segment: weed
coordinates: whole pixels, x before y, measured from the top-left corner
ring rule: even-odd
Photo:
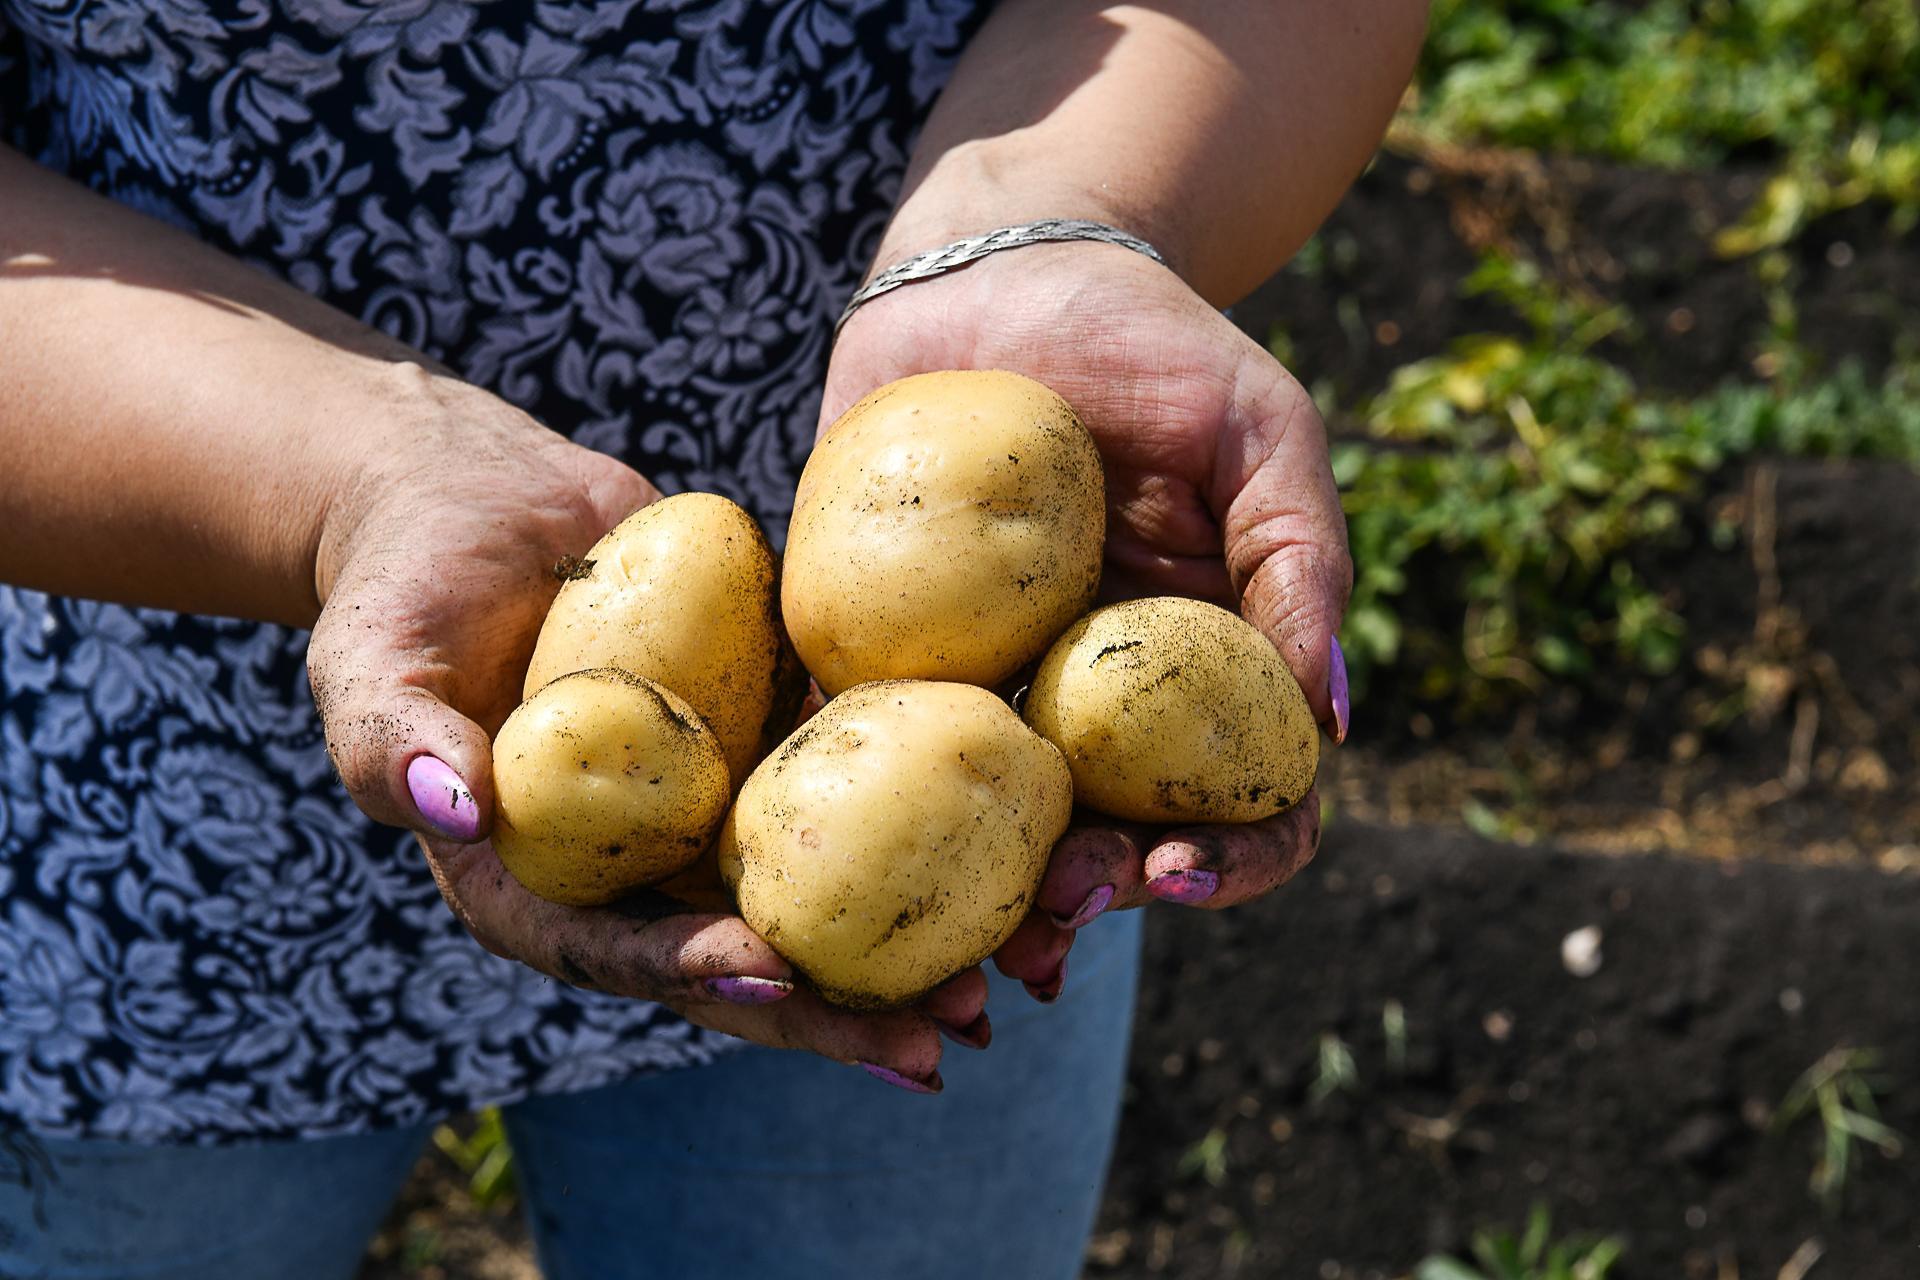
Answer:
[[[1556,1242],[1551,1239],[1551,1217],[1545,1204],[1534,1205],[1522,1236],[1483,1230],[1475,1231],[1470,1246],[1478,1267],[1441,1254],[1422,1260],[1414,1274],[1414,1280],[1603,1280],[1624,1252],[1624,1245],[1618,1237],[1572,1237]]]
[[[1839,1212],[1848,1181],[1861,1159],[1856,1142],[1871,1144],[1890,1159],[1901,1155],[1902,1137],[1879,1120],[1876,1097],[1887,1092],[1887,1081],[1871,1073],[1879,1064],[1879,1054],[1875,1050],[1840,1046],[1828,1052],[1795,1082],[1784,1099],[1774,1119],[1775,1131],[1783,1131],[1811,1113],[1818,1116],[1822,1130],[1815,1163],[1808,1188],[1829,1215]]]
[[[1386,1048],[1385,1055],[1388,1071],[1397,1076],[1405,1073],[1407,1062],[1408,1032],[1405,1009],[1402,1003],[1396,999],[1389,999],[1382,1007],[1382,1030]]]
[[[1350,1049],[1335,1032],[1323,1032],[1317,1039],[1315,1075],[1308,1087],[1307,1096],[1310,1105],[1319,1106],[1335,1093],[1353,1091],[1358,1085],[1358,1071]]]
[[[515,1188],[511,1150],[499,1110],[491,1107],[479,1112],[473,1132],[464,1138],[452,1124],[441,1124],[432,1135],[434,1143],[468,1178],[469,1192],[476,1206],[484,1210],[510,1201]]]
[[[1199,1175],[1211,1186],[1218,1188],[1225,1185],[1228,1169],[1226,1131],[1220,1128],[1213,1128],[1182,1155],[1177,1167],[1177,1174],[1184,1179]]]

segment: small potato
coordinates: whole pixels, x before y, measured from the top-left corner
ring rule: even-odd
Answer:
[[[683,697],[720,740],[734,780],[743,780],[756,761],[790,729],[805,689],[805,677],[787,642],[777,611],[777,569],[774,554],[750,514],[728,499],[709,493],[682,493],[635,511],[592,547],[557,594],[540,633],[526,677],[523,696],[529,697],[553,680],[574,671],[612,666],[648,678]]]
[[[951,683],[879,682],[859,686],[832,700],[760,765],[742,788],[718,843],[719,868],[747,923],[834,1003],[859,1010],[908,1006],[957,972],[985,959],[1009,937],[1029,911],[1053,845],[1066,828],[1072,808],[1071,778],[1058,751],[1026,728],[1006,705],[981,688]]]
[[[1027,724],[1065,753],[1078,800],[1112,816],[1144,822],[1249,822],[1268,817],[1298,802],[1315,780],[1319,735],[1304,693],[1270,641],[1239,616],[1205,602],[1169,597],[1129,601],[1100,609],[1078,622],[1049,650],[1031,685],[1023,710]]]
[[[727,764],[717,739],[683,699],[653,682],[629,672],[609,668],[571,673],[548,684],[509,715],[494,742],[495,819],[492,842],[504,866],[530,891],[553,902],[597,906],[670,877],[700,857],[725,813],[730,790]]]
[[[781,603],[786,624],[804,664],[828,695],[870,680],[912,678],[995,685],[1044,652],[1050,641],[1093,603],[1100,575],[1105,525],[1104,484],[1098,449],[1067,403],[1039,382],[1007,372],[942,372],[912,376],[883,386],[850,408],[819,441],[802,474],[788,539]]]

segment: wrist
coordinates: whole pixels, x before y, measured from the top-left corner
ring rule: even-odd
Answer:
[[[1040,157],[1027,158],[1016,141],[1002,139],[991,143],[969,143],[950,148],[930,163],[921,177],[910,175],[908,187],[885,231],[867,279],[920,253],[993,230],[1048,219],[1080,219],[1103,223],[1153,244],[1177,273],[1181,262],[1177,247],[1167,242],[1168,230],[1122,188],[1107,183],[1094,188],[1055,177]]]
[[[486,391],[447,373],[404,360],[383,365],[362,385],[352,407],[329,406],[329,417],[353,424],[339,435],[343,445],[316,529],[310,567],[316,600],[324,607],[341,573],[371,531],[385,526],[390,516],[405,522],[414,508],[475,488],[486,489],[485,472],[500,464],[520,468],[526,455],[560,439],[523,412]]]

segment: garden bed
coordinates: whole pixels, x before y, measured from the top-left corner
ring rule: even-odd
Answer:
[[[1777,1111],[1801,1075],[1838,1046],[1880,1050],[1885,1122],[1920,1136],[1920,1022],[1913,1017],[1913,981],[1920,973],[1920,879],[1866,870],[1583,856],[1507,847],[1460,833],[1347,824],[1331,827],[1322,856],[1287,892],[1232,913],[1156,912],[1120,1147],[1088,1274],[1098,1276],[1389,1278],[1406,1274],[1431,1251],[1464,1252],[1470,1230],[1493,1222],[1519,1228],[1536,1201],[1550,1205],[1556,1230],[1620,1235],[1628,1248],[1617,1277],[1776,1278],[1790,1258],[1822,1254],[1811,1275],[1876,1280],[1912,1277],[1920,1241],[1920,1151],[1892,1159],[1866,1148],[1831,1216],[1808,1190],[1821,1126],[1806,1116],[1775,1133]],[[1353,1080],[1313,1104],[1324,1033],[1336,1036],[1352,1055]],[[1563,938],[1590,925],[1601,930],[1599,971],[1579,979],[1562,964]],[[1396,1058],[1382,1016],[1391,1000],[1404,1011],[1405,1041]]]

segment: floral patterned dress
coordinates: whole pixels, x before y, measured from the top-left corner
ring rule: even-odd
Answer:
[[[584,444],[624,457],[667,491],[698,487],[739,499],[778,535],[811,437],[833,318],[864,268],[903,170],[910,137],[981,13],[966,0],[0,0],[0,139],[120,202],[181,227],[421,349]],[[700,1063],[731,1044],[652,1006],[571,989],[480,950],[447,912],[410,839],[364,820],[332,777],[304,676],[305,633],[0,588],[0,1129],[156,1143],[328,1135],[419,1121],[450,1110]]]

